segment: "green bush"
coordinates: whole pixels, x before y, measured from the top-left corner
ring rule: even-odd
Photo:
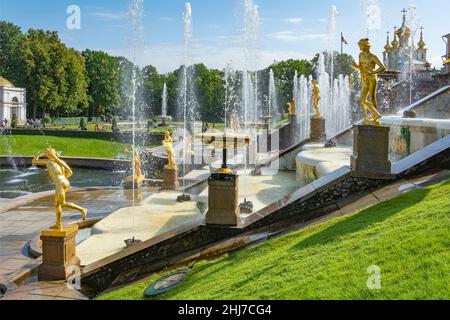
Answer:
[[[52,123],[52,121],[51,117],[47,116],[45,116],[42,120],[42,124],[44,124],[44,125]]]
[[[18,120],[17,122],[17,117],[15,113],[13,113],[11,120],[11,128],[17,128]]]
[[[80,120],[80,122],[79,126],[81,131],[87,131],[87,125],[85,120],[83,116]]]

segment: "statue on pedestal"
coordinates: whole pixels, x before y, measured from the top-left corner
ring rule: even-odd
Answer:
[[[358,44],[360,48],[361,52],[359,56],[359,65],[355,62],[352,63],[353,67],[359,71],[361,75],[362,88],[361,89],[361,98],[360,102],[363,108],[364,122],[365,125],[375,125],[380,127],[381,123],[379,120],[382,116],[378,111],[378,105],[376,95],[378,79],[377,75],[385,71],[386,69],[384,65],[376,55],[372,54],[370,50],[371,46],[369,39],[365,38],[360,40]],[[371,114],[371,118],[369,120],[367,113],[369,110]]]
[[[53,148],[49,147],[42,152],[38,153],[32,162],[33,165],[47,167],[49,175],[53,182],[55,187],[56,222],[55,226],[50,228],[54,230],[63,230],[62,221],[62,208],[67,208],[79,211],[82,215],[83,222],[85,221],[87,216],[87,210],[75,204],[66,201],[66,193],[70,188],[69,178],[73,175],[71,168],[62,160],[59,157]]]
[[[319,86],[316,80],[312,79],[314,80],[311,81],[313,86],[312,97],[313,105],[316,112],[316,114],[313,118],[320,119],[322,118],[319,108],[319,104],[321,97],[320,87]]]
[[[288,108],[288,114],[291,115],[296,115],[296,104],[295,100],[292,100],[292,102],[290,102],[287,104]]]
[[[240,119],[238,115],[232,115],[230,119],[230,128],[234,131],[239,131],[241,130],[241,126]]]
[[[132,178],[131,176],[127,178],[127,181],[137,180],[142,179],[143,176],[142,171],[142,161],[140,156],[140,152],[137,147],[133,150],[135,151],[126,149],[125,152],[129,153],[134,155],[133,159],[134,175]]]
[[[162,142],[162,144],[166,151],[168,159],[168,163],[165,167],[168,169],[171,169],[176,170],[178,167],[176,162],[175,151],[173,145],[173,140],[169,131],[168,130],[165,134],[165,138]]]

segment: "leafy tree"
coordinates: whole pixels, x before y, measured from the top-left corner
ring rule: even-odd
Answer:
[[[86,83],[84,61],[80,54],[76,51],[72,49],[68,49],[60,40],[57,33],[41,30],[36,30],[30,29],[26,36],[26,75],[27,79],[26,83],[28,102],[33,108],[32,113],[34,119],[38,114],[49,113],[53,115],[67,115],[78,114],[87,106]]]
[[[149,106],[150,112],[149,116],[156,116],[161,114],[162,99],[162,95],[164,84],[166,81],[166,76],[159,74],[157,70],[154,66],[149,65],[143,68],[142,72],[143,78],[143,82],[144,90],[143,88],[144,99],[147,106]]]
[[[32,117],[36,119],[37,113],[41,114],[57,110],[63,103],[63,99],[62,95],[66,93],[68,89],[65,74],[65,63],[62,51],[63,49],[57,33],[41,30],[37,30],[29,29],[27,36],[27,55],[26,62],[28,87],[27,85],[28,101],[33,107]]]
[[[27,75],[25,62],[26,52],[26,40],[19,27],[18,27],[11,23],[4,21],[0,21],[0,75],[13,82],[17,86],[24,87],[26,83],[26,75]]]
[[[80,53],[73,49],[67,49],[66,52],[67,62],[65,66],[65,70],[68,88],[66,92],[60,112],[63,112],[68,115],[85,115],[88,104],[88,96],[87,91],[88,87],[86,75],[85,61],[83,56]]]
[[[323,52],[324,58],[325,58],[326,66],[327,70],[330,70],[330,63],[333,61],[334,76],[336,77],[340,75],[357,77],[358,75],[356,70],[352,67],[352,63],[354,59],[351,55],[347,54],[341,54],[334,50],[333,55],[333,59],[331,60],[331,56],[329,52]],[[314,67],[314,77],[317,77],[316,71],[318,66],[319,54],[316,54],[311,61]]]
[[[293,99],[293,81],[296,71],[300,77],[303,73],[303,75],[308,76],[313,73],[313,67],[312,63],[306,60],[294,60],[290,59],[285,61],[273,63],[268,69],[272,69],[277,82],[277,89],[279,98],[279,102],[282,107],[286,106],[288,102]],[[269,74],[266,69],[265,78],[264,76],[265,82],[264,83],[268,84],[268,80]]]
[[[97,51],[87,50],[82,53],[85,59],[86,68],[86,72],[88,80],[89,110],[89,117],[96,117],[117,115],[120,104],[119,69],[119,63],[117,58],[113,57],[102,51]]]
[[[209,69],[203,64],[199,64],[195,66],[196,68],[196,86],[198,90],[198,100],[200,108],[199,112],[202,120],[207,121],[214,122],[224,118],[225,96],[225,86],[224,73],[218,70]]]
[[[145,98],[143,96],[144,84],[143,73],[140,68],[124,57],[118,57],[117,59],[119,66],[119,89],[120,101],[119,116],[125,117],[132,114],[133,100],[133,90],[134,93],[136,112],[138,116],[146,116],[145,111],[148,110]]]

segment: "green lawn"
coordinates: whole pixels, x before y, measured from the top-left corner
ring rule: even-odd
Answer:
[[[63,156],[89,157],[98,158],[116,158],[120,152],[123,154],[127,145],[122,143],[108,141],[95,139],[75,138],[44,136],[16,135],[0,135],[0,155],[13,155],[32,156],[43,150],[48,146],[51,146],[57,150],[63,152]]]
[[[450,299],[450,196],[450,180],[435,186],[417,190],[343,218],[338,218],[304,230],[294,232],[271,240],[254,248],[239,251],[213,261],[203,261],[196,264],[182,286],[157,298],[162,299],[374,299]],[[143,290],[153,281],[161,276],[160,274],[133,285],[104,295],[98,299],[142,299]],[[374,265],[381,268],[381,290],[371,290],[367,289],[368,267]]]

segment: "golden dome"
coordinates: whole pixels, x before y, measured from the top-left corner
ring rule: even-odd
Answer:
[[[425,41],[424,43],[423,35],[423,31],[422,31],[421,30],[420,42],[419,40],[418,47],[421,49],[425,49],[426,45]],[[423,30],[423,27],[422,29]]]
[[[13,83],[4,78],[0,76],[0,87],[15,87]]]
[[[394,39],[391,44],[392,45],[392,49],[398,49],[399,46],[399,42],[396,35],[394,35]]]
[[[390,44],[389,31],[387,34],[387,41],[385,46],[384,47],[384,48],[387,52],[391,50],[392,48]]]

